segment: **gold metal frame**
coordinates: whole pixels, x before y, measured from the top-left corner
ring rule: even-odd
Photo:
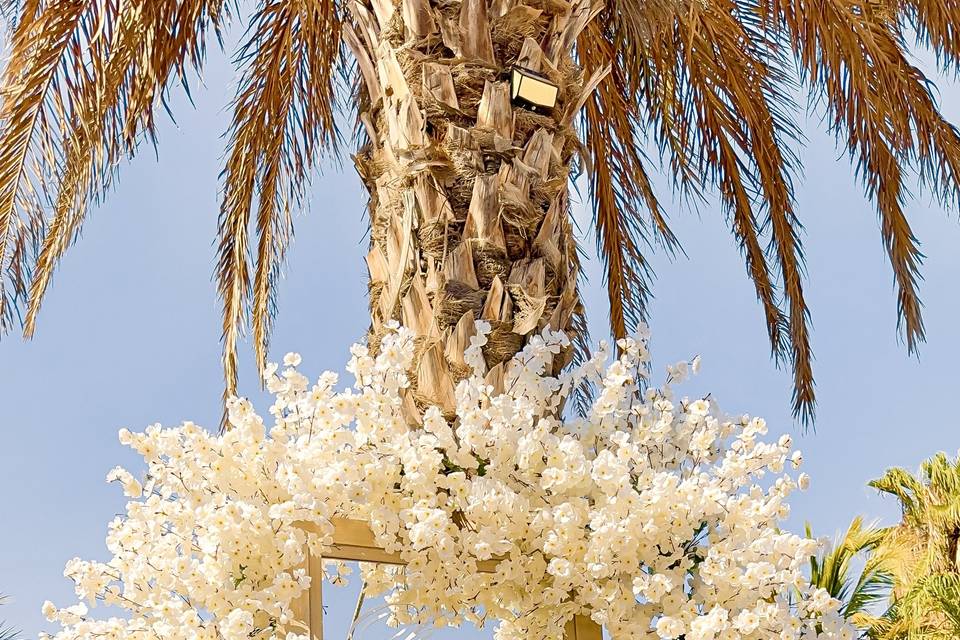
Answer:
[[[401,565],[405,564],[398,553],[390,553],[377,545],[373,533],[365,521],[335,517],[332,521],[334,528],[333,543],[324,557],[331,559]],[[308,552],[304,568],[312,578],[310,589],[293,603],[294,617],[308,626],[311,640],[323,640],[322,558]],[[602,640],[602,629],[588,617],[578,615],[565,626],[564,640]],[[483,572],[494,572],[499,559],[478,562],[478,569]],[[295,525],[309,533],[320,533],[313,523],[302,522]]]

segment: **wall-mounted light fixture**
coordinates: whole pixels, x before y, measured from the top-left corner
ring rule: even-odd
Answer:
[[[558,94],[558,87],[549,81],[545,76],[525,68],[513,65],[511,72],[511,99],[514,105],[520,106],[535,111],[551,109],[555,106]]]

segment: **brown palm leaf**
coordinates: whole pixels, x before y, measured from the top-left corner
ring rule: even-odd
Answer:
[[[641,114],[636,103],[616,89],[625,82],[619,65],[612,68],[611,74],[600,82],[595,93],[585,103],[582,126],[591,199],[594,209],[598,252],[605,262],[611,329],[616,337],[622,337],[647,318],[652,272],[642,249],[658,239],[669,251],[677,247],[676,239],[666,222],[666,215],[655,194],[647,171],[640,134],[642,130]],[[578,51],[586,72],[594,72],[614,60],[615,43],[602,32],[599,20],[588,25],[578,42]],[[625,211],[635,212],[630,216],[621,215]]]
[[[807,311],[802,288],[801,226],[794,212],[790,176],[797,166],[790,150],[798,135],[789,118],[793,80],[783,61],[791,52],[802,71],[798,79],[809,84],[813,104],[826,104],[834,132],[844,140],[869,196],[877,203],[883,236],[898,287],[898,309],[909,351],[925,336],[917,290],[922,254],[904,213],[905,180],[911,169],[919,170],[921,178],[946,205],[957,204],[960,151],[957,130],[939,114],[929,81],[908,59],[903,30],[912,25],[919,41],[935,47],[943,68],[957,70],[956,13],[950,13],[950,4],[942,2],[895,5],[847,0],[762,0],[758,2],[656,3],[650,13],[626,0],[614,6],[610,23],[628,81],[620,88],[625,99],[640,93],[651,130],[681,190],[697,192],[712,185],[718,187],[763,306],[774,357],[787,356],[794,370],[794,411],[811,419],[815,402]],[[765,252],[759,238],[770,238]]]
[[[621,57],[628,80],[620,86],[641,98],[652,133],[662,152],[668,156],[672,174],[682,190],[698,193],[708,186],[717,186],[763,307],[774,358],[790,358],[795,368],[795,410],[799,413],[811,412],[814,400],[807,312],[801,284],[802,257],[798,239],[799,224],[794,214],[791,176],[797,163],[788,146],[799,137],[788,112],[793,104],[787,93],[791,86],[777,42],[761,30],[749,6],[720,1],[703,5],[677,6],[673,18],[641,23],[632,18],[636,12],[621,12],[621,19],[615,22],[613,37],[630,42],[629,54]],[[777,297],[776,268],[780,271],[787,309],[782,309]],[[767,252],[760,241],[766,229],[772,238]]]
[[[32,336],[39,308],[57,263],[78,234],[90,202],[103,194],[113,178],[113,168],[123,155],[131,156],[142,138],[154,139],[153,111],[171,79],[184,79],[187,64],[199,64],[205,29],[219,26],[225,4],[219,0],[167,0],[128,2],[78,0],[67,2],[28,2],[13,34],[13,61],[6,70],[2,118],[5,124],[0,141],[0,262],[13,286],[0,299],[0,310],[8,321],[30,287],[29,301],[23,323],[25,335]],[[43,219],[44,209],[53,209],[49,219]]]
[[[817,98],[825,99],[834,129],[845,141],[869,196],[875,200],[880,216],[882,233],[898,287],[898,311],[904,325],[908,348],[912,351],[924,337],[921,306],[916,290],[922,256],[903,209],[905,172],[915,163],[944,202],[954,202],[957,194],[957,171],[960,167],[960,140],[955,129],[940,116],[925,76],[908,61],[897,17],[881,5],[847,0],[802,1],[761,3],[761,11],[770,27],[785,32]]]
[[[44,206],[53,188],[51,183],[57,170],[59,140],[66,130],[64,95],[75,83],[71,77],[77,74],[77,65],[61,66],[67,50],[76,43],[85,15],[85,3],[79,0],[41,7],[36,0],[26,3],[11,39],[10,61],[5,71],[0,116],[3,127],[0,137],[0,272],[12,273],[11,278],[0,278],[0,325],[8,331],[17,311],[17,301],[27,297],[23,262],[27,249],[27,235],[35,241],[42,231]]]
[[[331,5],[293,0],[267,0],[257,9],[248,38],[237,59],[247,65],[234,105],[234,119],[230,134],[230,151],[223,174],[224,190],[219,229],[218,284],[224,304],[224,344],[225,398],[235,393],[237,381],[237,340],[244,324],[246,307],[251,298],[255,348],[260,367],[265,363],[273,313],[275,284],[292,231],[291,208],[300,206],[318,148],[336,143],[334,78],[340,51],[340,17]],[[251,292],[248,228],[255,208],[258,238],[253,285]]]

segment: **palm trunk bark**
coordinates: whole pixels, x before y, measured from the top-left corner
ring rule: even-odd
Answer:
[[[454,385],[469,372],[462,358],[478,319],[488,320],[493,328],[484,351],[489,383],[502,387],[504,364],[537,332],[547,326],[576,338],[576,325],[583,310],[576,291],[578,260],[568,212],[568,179],[577,140],[572,120],[587,92],[571,56],[573,41],[594,14],[589,0],[571,6],[564,0],[399,0],[350,0],[351,21],[345,39],[356,56],[364,85],[359,116],[369,138],[354,160],[370,195],[371,242],[367,260],[370,277],[371,346],[375,349],[387,321],[397,320],[417,333],[418,360],[406,409],[417,419],[426,404],[438,405],[450,416],[454,407]],[[511,105],[509,73],[513,64],[542,73],[560,88],[556,107],[539,113]],[[555,372],[567,364],[572,356],[569,349],[554,360]]]

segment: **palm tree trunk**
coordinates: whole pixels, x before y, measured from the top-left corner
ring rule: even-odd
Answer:
[[[352,23],[345,36],[357,59],[363,80],[360,117],[369,139],[354,160],[370,195],[371,247],[367,259],[370,276],[371,344],[375,350],[387,320],[397,320],[417,333],[418,357],[408,409],[416,418],[425,404],[435,404],[449,414],[454,408],[454,385],[469,372],[462,358],[478,319],[488,320],[493,328],[484,351],[489,383],[502,385],[503,365],[543,327],[566,331],[573,338],[582,307],[576,291],[578,260],[568,212],[568,178],[577,141],[572,119],[586,92],[571,57],[572,42],[593,15],[590,0],[571,6],[562,0],[403,0],[396,7],[391,0],[351,1]],[[539,112],[511,105],[509,74],[513,64],[538,72],[560,87],[556,107]],[[554,370],[560,370],[571,358],[570,348],[555,359]]]

